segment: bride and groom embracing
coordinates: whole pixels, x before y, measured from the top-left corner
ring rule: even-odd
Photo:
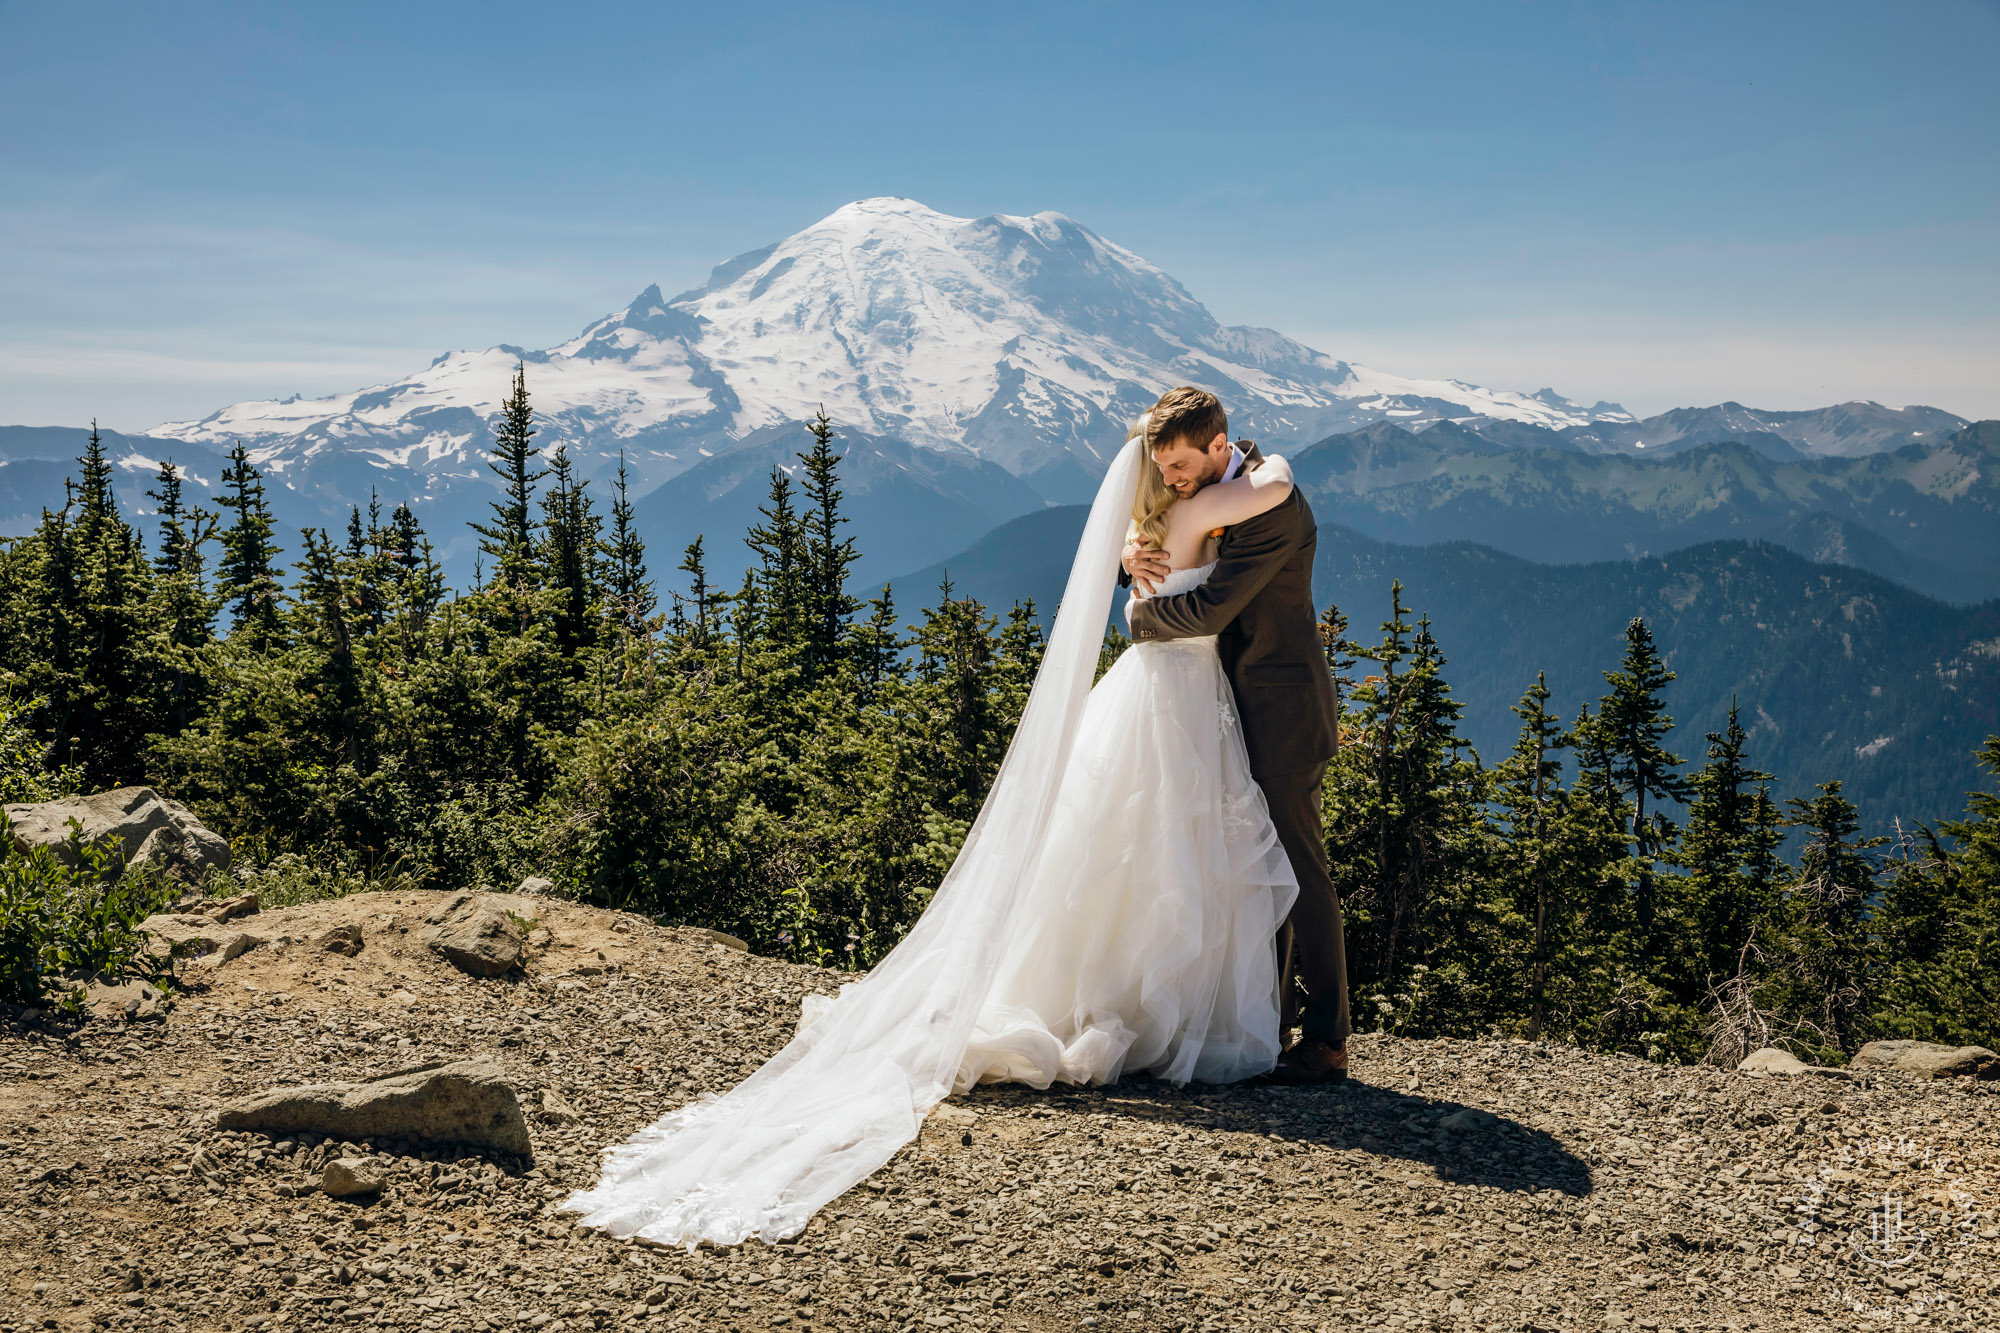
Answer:
[[[1315,524],[1284,460],[1228,440],[1226,413],[1212,393],[1186,386],[1166,393],[1130,430],[1093,502],[1036,681],[990,792],[956,859],[911,931],[873,970],[832,997],[805,996],[797,1035],[754,1074],[721,1096],[705,1095],[607,1150],[599,1182],[560,1203],[584,1225],[687,1248],[795,1235],[819,1208],[886,1164],[943,1098],[980,1082],[1105,1083],[1141,1070],[1171,1081],[1320,1083],[1344,1078],[1349,1022],[1341,907],[1327,870],[1320,818],[1320,778],[1336,744],[1335,700],[1320,644],[1310,586]],[[1134,644],[1092,688],[1115,585],[1132,589],[1125,613]],[[1293,968],[1307,991],[1300,1041],[1280,1049],[1293,1023]]]

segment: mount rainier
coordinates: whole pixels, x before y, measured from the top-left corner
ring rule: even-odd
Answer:
[[[1476,416],[1553,429],[1632,420],[1609,403],[1584,409],[1549,391],[1530,396],[1450,381],[1398,378],[1338,360],[1267,329],[1223,326],[1168,273],[1060,213],[959,219],[899,197],[851,202],[798,234],[719,266],[704,286],[667,299],[656,285],[563,344],[539,352],[503,345],[480,352],[450,352],[398,382],[325,398],[237,403],[200,420],[163,424],[149,434],[221,451],[241,439],[262,468],[297,486],[336,454],[362,457],[384,472],[414,471],[419,496],[486,475],[482,457],[514,362],[525,362],[544,449],[563,441],[586,476],[611,472],[622,449],[642,492],[763,430],[800,420],[822,403],[841,428],[965,454],[1004,467],[1051,501],[1086,497],[1127,421],[1173,384],[1201,383],[1221,395],[1240,434],[1301,443],[1383,419],[1411,423]]]
[[[1045,505],[1088,499],[1126,424],[1168,386],[1201,383],[1223,397],[1236,432],[1290,450],[1363,428],[1443,429],[1433,442],[1473,457],[1518,451],[1567,459],[1600,454],[1658,461],[1734,441],[1773,461],[1867,456],[1944,441],[1966,422],[1933,408],[1847,403],[1806,412],[1768,412],[1728,403],[1636,420],[1612,403],[1582,407],[1547,389],[1527,394],[1387,374],[1336,359],[1267,329],[1224,326],[1162,269],[1059,213],[960,219],[898,197],[852,202],[795,235],[717,267],[704,285],[668,299],[656,285],[555,348],[452,351],[397,382],[322,398],[251,401],[107,443],[127,510],[141,514],[162,461],[177,464],[194,502],[210,506],[229,449],[239,440],[262,472],[281,531],[346,524],[349,505],[412,503],[457,584],[471,576],[477,542],[466,521],[485,517],[497,486],[485,458],[515,363],[523,363],[544,454],[562,443],[603,504],[605,480],[626,462],[641,532],[663,570],[696,535],[707,534],[713,573],[726,579],[745,557],[740,538],[763,501],[771,467],[790,469],[807,439],[799,423],[823,403],[834,420],[865,582],[908,573],[961,550],[975,537]],[[43,507],[58,507],[83,433],[72,428],[0,426],[0,534],[30,530]],[[1535,513],[1575,487],[1508,492],[1524,532],[1544,526]],[[1733,492],[1720,483],[1700,500],[1723,506]]]

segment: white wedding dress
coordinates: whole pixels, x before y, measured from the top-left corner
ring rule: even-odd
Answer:
[[[1297,883],[1251,774],[1231,689],[1210,637],[1134,644],[1108,671],[1089,696],[1040,860],[1022,885],[1022,920],[1003,945],[999,972],[976,1023],[956,1087],[979,1081],[1106,1083],[1140,1070],[1175,1081],[1233,1082],[1272,1069],[1279,1052],[1279,985],[1274,941],[1297,895]],[[1172,595],[1200,585],[1215,566],[1173,572],[1154,595]]]
[[[1232,695],[1212,638],[1135,645],[1091,688],[1140,466],[1152,466],[1134,441],[1114,457],[1093,505],[1035,684],[993,786],[954,863],[909,934],[869,973],[831,997],[806,996],[796,1036],[764,1066],[721,1096],[704,1095],[607,1149],[599,1182],[559,1203],[583,1225],[685,1247],[794,1236],[821,1206],[873,1173],[914,1137],[937,1102],[982,1080],[1106,1082],[1140,1069],[1174,1080],[1229,1081],[1271,1069],[1279,1050],[1276,936],[1298,889],[1249,769]],[[1184,591],[1206,578],[1213,565],[1174,573],[1161,591]]]

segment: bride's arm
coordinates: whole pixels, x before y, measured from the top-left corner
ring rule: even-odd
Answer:
[[[1264,513],[1282,503],[1292,493],[1293,481],[1290,466],[1281,456],[1266,457],[1261,467],[1244,472],[1231,481],[1210,485],[1172,507],[1169,521],[1178,525],[1183,523],[1200,530],[1229,526]]]

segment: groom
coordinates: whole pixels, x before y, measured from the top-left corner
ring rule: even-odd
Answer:
[[[1317,629],[1310,579],[1316,544],[1315,519],[1297,486],[1272,510],[1229,528],[1221,537],[1218,565],[1204,584],[1183,594],[1137,600],[1130,616],[1135,641],[1219,635],[1218,651],[1237,700],[1252,773],[1265,794],[1273,822],[1300,886],[1287,926],[1295,952],[1287,950],[1308,993],[1301,1039],[1280,1056],[1270,1078],[1295,1085],[1346,1078],[1346,1042],[1350,1027],[1342,912],[1328,869],[1321,822],[1321,781],[1336,746],[1337,706]],[[1192,386],[1165,393],[1148,413],[1145,443],[1165,482],[1183,497],[1264,462],[1253,443],[1230,444],[1225,411],[1215,395]],[[1169,573],[1165,553],[1133,542],[1125,546],[1120,584],[1136,581],[1149,592]],[[1291,972],[1285,968],[1286,1014],[1291,1010]]]

